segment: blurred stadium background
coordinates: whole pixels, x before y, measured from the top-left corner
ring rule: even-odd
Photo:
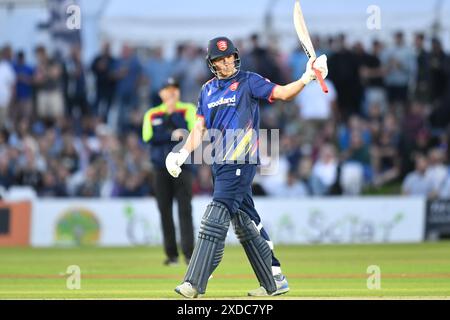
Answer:
[[[109,279],[112,288],[121,282],[145,279],[142,290],[129,295],[116,292],[113,297],[134,297],[146,294],[144,286],[169,278],[166,293],[153,292],[153,297],[170,297],[169,292],[184,273],[183,267],[169,270],[160,267],[163,257],[162,250],[146,248],[161,245],[160,221],[155,201],[149,147],[140,139],[143,112],[159,103],[157,90],[168,76],[176,76],[181,83],[182,100],[195,103],[202,84],[211,77],[204,60],[207,40],[224,34],[235,41],[241,52],[243,68],[259,73],[277,83],[283,84],[301,77],[307,60],[298,43],[292,21],[293,1],[281,0],[228,1],[226,5],[204,0],[187,1],[101,0],[96,1],[32,0],[0,1],[0,209],[0,297],[66,297],[68,291],[46,291],[33,287],[41,278],[44,287],[59,288],[56,282],[69,264],[88,264],[84,271],[97,280],[115,272],[126,276]],[[414,2],[378,0],[315,1],[303,0],[302,4],[318,55],[324,52],[328,57],[330,94],[322,94],[319,86],[312,84],[292,102],[261,106],[261,129],[280,129],[280,161],[276,175],[257,175],[254,184],[257,208],[265,220],[265,227],[287,260],[288,272],[302,286],[304,273],[312,272],[319,280],[321,272],[331,282],[348,274],[364,279],[361,291],[352,291],[359,284],[350,283],[347,291],[337,291],[331,296],[367,294],[364,277],[368,264],[384,264],[396,286],[393,295],[449,295],[449,275],[450,199],[449,150],[450,95],[450,4],[448,0]],[[212,191],[211,175],[208,166],[197,166],[194,184],[194,224],[196,228]],[[73,15],[66,10],[73,3],[81,8],[81,29],[68,30],[66,22]],[[309,291],[296,290],[295,295],[323,296],[329,294],[325,284],[312,281]],[[220,272],[241,275],[252,285],[250,269],[239,269],[226,262]],[[380,8],[381,28],[372,30],[366,25],[373,12],[372,4]],[[109,261],[129,255],[131,265],[121,263],[117,270],[104,267]],[[323,252],[316,262],[308,245],[343,244],[339,246],[317,248]],[[315,264],[303,266],[302,253],[318,264],[327,264],[328,268],[317,269]],[[137,270],[133,268],[147,252],[152,257]],[[155,277],[144,277],[156,263]],[[237,244],[231,231],[227,244]],[[105,247],[135,247],[112,251]],[[92,259],[100,259],[99,265],[87,263]],[[235,294],[238,289],[232,288],[224,295]],[[333,263],[325,258],[335,252]],[[53,265],[59,254],[63,262]],[[98,292],[86,297],[102,297]],[[397,243],[412,243],[404,248]],[[441,240],[438,244],[421,243]],[[377,256],[381,249],[387,256]],[[397,256],[401,263],[394,265]]]

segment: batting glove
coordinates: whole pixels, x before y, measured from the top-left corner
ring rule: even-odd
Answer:
[[[188,157],[189,156],[189,152],[185,149],[181,149],[180,152],[170,152],[167,156],[165,161],[166,167],[170,175],[176,178],[178,177],[182,170],[181,167]]]
[[[306,70],[305,72],[300,79],[305,85],[314,80],[316,80],[316,76],[314,71],[313,68],[319,70],[324,80],[328,74],[327,60],[327,56],[326,55],[322,55],[317,58],[310,58],[307,64]]]

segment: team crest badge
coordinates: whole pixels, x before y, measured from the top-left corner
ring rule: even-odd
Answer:
[[[220,51],[224,51],[227,50],[227,42],[225,40],[221,40],[217,42],[217,47]]]
[[[235,82],[228,88],[232,91],[236,91],[239,85],[239,82]]]

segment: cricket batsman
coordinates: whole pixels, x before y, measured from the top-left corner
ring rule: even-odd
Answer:
[[[259,100],[264,99],[270,102],[277,100],[289,101],[302,91],[305,86],[316,78],[313,68],[319,70],[324,79],[328,73],[326,55],[308,61],[305,72],[300,79],[286,85],[277,85],[255,73],[240,70],[240,62],[239,51],[227,37],[218,37],[209,41],[206,62],[215,77],[204,84],[200,93],[197,110],[197,121],[180,151],[169,153],[166,159],[166,168],[173,177],[178,177],[181,171],[181,166],[185,163],[189,156],[201,143],[206,130],[224,133],[225,137],[219,139],[216,134],[211,137],[211,143],[216,145],[212,169],[214,189],[212,202],[208,205],[202,219],[197,241],[183,283],[176,287],[174,291],[187,298],[195,298],[205,293],[208,280],[223,257],[226,236],[231,222],[238,239],[244,248],[249,261],[260,284],[259,288],[248,292],[248,296],[273,296],[283,294],[289,291],[287,279],[282,273],[281,266],[273,251],[273,245],[261,222],[253,201],[251,185],[259,162],[258,150],[259,116]],[[231,141],[226,141],[230,131],[238,132]]]

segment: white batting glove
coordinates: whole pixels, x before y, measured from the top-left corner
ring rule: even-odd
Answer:
[[[322,55],[315,59],[314,58],[310,58],[307,64],[305,73],[304,73],[300,79],[305,85],[309,84],[310,81],[316,80],[316,76],[313,67],[319,71],[324,79],[325,79],[328,74],[327,60],[327,56],[326,55]]]
[[[185,149],[181,149],[180,152],[170,152],[167,156],[165,161],[166,167],[170,175],[176,178],[178,177],[182,170],[181,167],[188,157],[189,156],[189,152]]]

